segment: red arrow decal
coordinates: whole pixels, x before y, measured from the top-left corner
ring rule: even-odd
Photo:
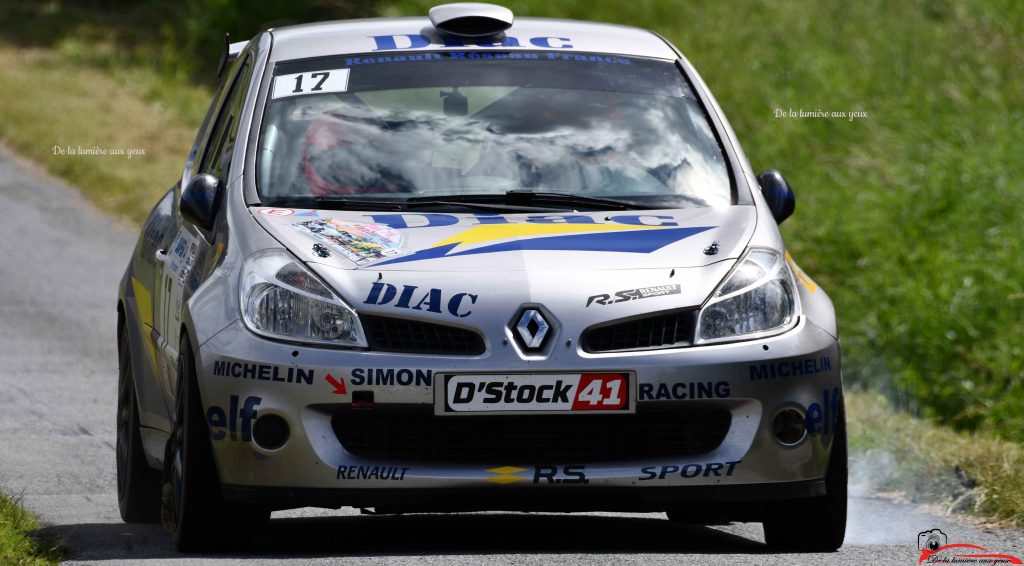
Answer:
[[[340,378],[336,379],[329,374],[325,376],[326,381],[331,384],[334,388],[333,394],[337,394],[342,395],[347,394],[347,390],[344,378]]]

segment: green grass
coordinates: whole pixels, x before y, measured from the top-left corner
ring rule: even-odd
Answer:
[[[146,70],[135,69],[112,73],[76,64],[53,50],[37,48],[17,48],[0,43],[0,101],[0,138],[20,153],[79,187],[85,195],[110,212],[137,222],[142,220],[162,193],[179,177],[201,116],[185,119],[163,103],[145,100],[145,80],[131,80],[130,77],[147,76]],[[146,155],[132,156],[55,154],[54,146],[62,148],[142,149]],[[176,97],[191,97],[196,89],[185,87]],[[62,93],[59,97],[38,95],[38,93]],[[26,92],[25,85],[32,85],[33,92]]]
[[[58,563],[64,554],[63,547],[57,542],[49,540],[38,540],[32,537],[32,533],[39,527],[35,518],[21,507],[18,501],[0,492],[0,564],[7,566],[42,566]]]
[[[110,7],[97,5],[90,8],[71,3],[12,0],[0,6],[0,110],[0,139],[53,173],[70,181],[108,212],[139,223],[157,200],[179,177],[199,123],[212,95],[209,85],[189,80],[196,64],[184,51],[157,41],[169,36],[165,28],[172,12],[165,6]],[[55,154],[54,146],[67,148],[144,149],[145,156],[76,156]],[[206,73],[212,77],[215,57]]]

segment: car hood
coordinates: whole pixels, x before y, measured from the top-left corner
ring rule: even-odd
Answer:
[[[374,213],[351,211],[252,208],[255,217],[267,231],[303,261],[341,269],[366,269],[375,271],[492,272],[550,270],[620,270],[697,267],[737,258],[746,247],[754,228],[755,209],[751,206],[643,211],[549,214],[504,214]]]
[[[487,311],[501,319],[507,316],[507,304],[564,304],[581,314],[602,310],[607,315],[627,316],[648,310],[700,305],[719,283],[745,249],[753,233],[757,213],[752,205],[723,207],[646,211],[550,214],[479,214],[395,213],[383,214],[347,211],[253,208],[253,214],[263,227],[361,311],[395,315],[405,313],[451,320],[473,312],[474,318]]]

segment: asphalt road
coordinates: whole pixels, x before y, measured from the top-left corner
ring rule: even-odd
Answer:
[[[502,563],[525,565],[612,563],[653,564],[916,564],[918,532],[939,527],[954,541],[982,545],[995,552],[1024,556],[1024,532],[983,530],[959,520],[932,515],[917,508],[863,495],[851,498],[847,543],[838,553],[826,555],[767,555],[758,523],[711,527],[671,525],[662,515],[593,514],[511,514],[360,516],[357,511],[300,510],[276,514],[249,554],[212,557],[182,557],[176,553],[163,529],[156,525],[124,525],[119,519],[115,493],[116,287],[136,238],[132,228],[112,221],[70,189],[0,147],[0,392],[0,489],[22,497],[25,506],[42,517],[46,534],[63,538],[75,563],[120,564],[276,564],[280,563],[440,565]]]

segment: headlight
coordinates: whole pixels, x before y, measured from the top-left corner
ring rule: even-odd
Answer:
[[[702,344],[752,338],[779,333],[789,329],[796,321],[797,300],[792,273],[782,254],[767,248],[751,248],[715,292],[701,311],[699,317],[697,343]]]
[[[241,308],[245,325],[255,333],[273,338],[348,347],[366,347],[366,341],[357,314],[313,274],[284,250],[270,250],[255,254],[246,260],[242,268],[241,281]]]

